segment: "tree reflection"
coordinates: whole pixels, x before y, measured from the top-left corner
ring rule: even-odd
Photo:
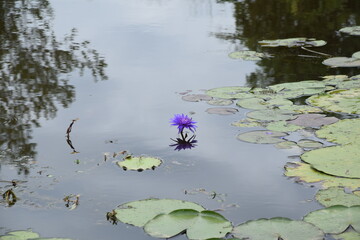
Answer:
[[[360,43],[356,38],[348,36],[342,35],[337,32],[341,27],[360,24],[360,1],[354,0],[320,0],[316,1],[310,0],[246,0],[242,1],[228,0],[220,0],[217,2],[230,2],[234,4],[234,14],[236,31],[232,33],[215,33],[217,37],[227,40],[235,44],[235,50],[241,49],[243,45],[251,50],[270,53],[275,55],[275,58],[261,60],[257,64],[260,68],[256,71],[247,77],[248,85],[253,87],[258,86],[265,86],[275,83],[297,81],[309,79],[318,79],[318,76],[332,74],[338,74],[342,73],[352,75],[356,74],[353,68],[341,69],[331,69],[321,64],[323,57],[297,57],[300,55],[313,55],[299,49],[260,48],[258,41],[266,39],[275,39],[297,37],[302,37],[315,38],[319,40],[324,40],[329,43],[325,46],[314,50],[328,53],[335,56],[344,56],[349,57],[360,48]]]
[[[51,25],[53,17],[53,10],[48,0],[8,0],[0,2],[0,135],[0,164],[13,164],[17,166],[19,173],[28,174],[28,161],[36,156],[35,148],[36,144],[31,141],[32,127],[40,127],[38,119],[43,118],[49,119],[55,117],[58,106],[67,107],[75,100],[75,88],[68,83],[66,75],[71,72],[77,70],[82,74],[86,69],[90,70],[95,80],[103,80],[107,78],[104,71],[106,63],[95,50],[90,48],[87,41],[80,43],[75,41],[76,29],[72,30],[61,42],[57,40]]]

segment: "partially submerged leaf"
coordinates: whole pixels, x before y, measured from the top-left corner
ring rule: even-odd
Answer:
[[[4,236],[0,236],[0,240],[25,240],[33,238],[37,238],[40,237],[38,233],[33,232],[30,230],[21,230],[17,231],[13,231],[9,232],[5,235]]]
[[[229,56],[230,58],[235,59],[241,59],[245,60],[256,61],[260,60],[266,56],[264,53],[260,53],[255,51],[245,50],[241,50],[243,51],[238,51],[230,53]]]
[[[294,119],[297,117],[293,115],[294,113],[293,111],[277,109],[266,109],[264,110],[258,110],[247,113],[247,117],[259,120],[266,121],[277,121]]]
[[[345,27],[340,29],[339,31],[345,33],[352,35],[359,36],[360,36],[360,26],[353,26],[351,27]]]
[[[360,150],[359,145],[349,144],[348,145],[336,146],[327,147],[314,150],[307,152],[301,155],[301,159],[305,162],[309,163],[314,168],[319,171],[332,175],[348,178],[360,178]]]
[[[236,226],[232,232],[234,236],[241,239],[262,240],[276,240],[280,239],[289,240],[322,240],[325,234],[318,228],[313,225],[303,221],[297,221],[286,218],[276,217],[278,218],[264,219],[252,220]]]
[[[130,157],[126,157],[123,161],[119,161],[118,160],[117,165],[121,167],[125,170],[132,170],[141,171],[149,169],[153,169],[161,165],[162,161],[163,160],[157,159],[159,158],[140,156],[141,157],[136,157],[128,156]]]
[[[266,125],[266,128],[272,131],[289,132],[293,132],[303,128],[302,126],[299,126],[289,123],[288,122],[283,120],[284,121],[279,121],[271,122]]]
[[[323,61],[322,63],[325,65],[333,67],[359,67],[360,65],[360,59],[356,58],[340,57],[332,57],[334,58],[329,58]]]
[[[291,124],[299,126],[306,127],[318,128],[324,125],[328,125],[336,122],[340,119],[338,119],[334,117],[327,117],[326,115],[322,114],[304,114],[300,115],[297,115],[295,120],[287,121],[288,124]]]
[[[152,219],[156,216],[160,214],[166,214],[178,209],[193,209],[199,211],[205,210],[203,207],[195,203],[173,199],[144,199],[146,200],[135,201],[126,203],[121,205],[115,209],[117,219],[122,222],[125,223],[140,227],[143,227],[148,221]]]
[[[218,106],[227,106],[233,104],[233,101],[229,99],[214,99],[207,101],[208,104]]]
[[[206,111],[207,113],[212,114],[226,115],[230,115],[234,114],[238,112],[238,109],[234,108],[227,108],[216,107],[212,108],[208,108]]]
[[[264,47],[318,47],[326,45],[326,41],[321,40],[317,40],[308,38],[287,38],[287,39],[267,40],[265,40],[259,41],[259,44]]]
[[[267,99],[257,98],[254,97],[254,98],[243,99],[239,100],[236,104],[240,107],[244,108],[257,110],[266,109],[270,109],[285,105],[292,105],[293,103],[289,100],[281,98],[277,98],[266,100]]]
[[[316,131],[316,133],[317,137],[326,139],[328,141],[340,144],[346,144],[353,143],[359,141],[360,131],[360,120],[359,118],[357,119],[344,119],[337,122],[333,124],[322,127],[321,129]]]
[[[189,95],[184,95],[182,98],[182,100],[191,102],[208,101],[212,99],[213,98],[208,95],[204,94],[187,94]]]
[[[343,232],[350,226],[356,231],[360,232],[360,206],[355,206],[349,207],[338,205],[332,206],[327,208],[314,211],[308,214],[304,217],[304,221],[311,223],[323,230],[325,233],[338,234]]]
[[[229,99],[233,99],[248,98],[253,96],[250,92],[249,94],[250,87],[245,87],[236,86],[232,87],[222,87],[211,89],[207,91],[206,90],[206,94],[212,97],[218,98]]]
[[[179,209],[167,214],[161,214],[157,216],[148,222],[144,227],[145,232],[154,237],[161,238],[169,238],[174,236],[186,230],[187,237],[190,239],[207,239],[212,237],[216,237],[220,238],[225,236],[229,232],[232,230],[232,224],[221,215],[215,212],[211,211],[198,211],[190,209]]]
[[[321,204],[326,207],[337,205],[349,206],[360,205],[360,196],[358,196],[352,193],[345,193],[344,188],[336,187],[331,187],[331,188],[319,190],[316,195],[316,200]]]
[[[283,137],[288,135],[287,133],[281,132],[262,130],[257,130],[259,131],[254,131],[242,133],[237,136],[237,139],[247,142],[261,144],[272,144],[281,142],[285,141]]]
[[[326,89],[326,84],[322,81],[308,80],[306,81],[282,83],[269,86],[269,90],[270,89],[276,92],[277,96],[280,97],[291,99],[298,98],[304,96],[308,96],[320,93],[323,93]]]
[[[232,126],[241,127],[259,127],[263,126],[263,123],[260,121],[254,119],[248,118],[244,118],[246,119],[242,119],[238,121],[231,123]]]
[[[324,144],[318,141],[313,140],[309,139],[300,139],[297,143],[297,144],[299,147],[308,149],[311,148],[319,148],[323,147]]]

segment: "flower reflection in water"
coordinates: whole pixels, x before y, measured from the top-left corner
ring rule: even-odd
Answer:
[[[177,151],[189,149],[196,147],[197,140],[195,139],[195,135],[194,135],[188,139],[179,138],[173,139],[172,139],[175,143],[168,146],[175,147],[174,151],[175,150],[177,150]]]

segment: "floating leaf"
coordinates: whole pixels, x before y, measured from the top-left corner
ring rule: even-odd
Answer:
[[[287,38],[287,39],[267,40],[265,40],[259,41],[259,44],[264,47],[318,47],[326,45],[326,41],[321,40],[317,40],[308,38]]]
[[[256,61],[260,60],[266,56],[265,54],[256,52],[257,51],[241,50],[243,51],[238,51],[230,53],[229,56],[230,58],[235,59],[240,59],[252,61]]]
[[[302,148],[319,148],[323,147],[323,143],[321,143],[321,142],[309,139],[302,139],[297,142],[297,145]]]
[[[360,26],[354,26],[350,27],[345,27],[340,29],[339,31],[345,33],[352,35],[360,36]]]
[[[208,95],[204,94],[187,94],[189,95],[184,95],[182,98],[182,100],[191,102],[208,101],[212,99],[213,98]]]
[[[178,209],[193,209],[199,211],[205,210],[203,207],[195,203],[191,202],[184,201],[172,199],[144,199],[146,200],[135,201],[126,203],[121,205],[115,210],[116,214],[116,218],[120,221],[124,223],[130,224],[135,226],[142,227],[150,220],[156,216],[160,214],[166,214]]]
[[[214,99],[207,101],[208,104],[218,106],[227,106],[233,104],[233,101],[229,99]]]
[[[344,188],[336,187],[331,187],[331,188],[319,190],[316,195],[316,199],[318,202],[326,207],[337,205],[349,206],[360,205],[360,196],[358,196],[354,194],[345,193]]]
[[[355,189],[360,188],[360,179],[342,178],[337,177],[325,174],[316,170],[312,168],[310,164],[300,162],[298,163],[288,163],[285,167],[285,171],[286,169],[285,175],[289,177],[296,177],[300,181],[308,183],[319,183],[325,188],[337,186],[344,187],[351,189]]]
[[[121,167],[125,170],[132,170],[141,171],[149,169],[153,169],[156,167],[160,166],[162,162],[160,159],[152,157],[147,157],[143,156],[137,157],[127,156],[123,161],[119,161],[118,160],[117,165]]]
[[[208,108],[206,111],[207,113],[212,114],[226,115],[230,115],[234,114],[238,112],[238,109],[234,108],[225,108],[216,107],[212,108]]]
[[[307,222],[311,223],[323,230],[325,233],[338,234],[343,232],[350,226],[356,231],[360,232],[360,206],[355,206],[349,207],[338,205],[332,206],[327,208],[314,211],[305,216],[303,220]]]
[[[5,235],[4,236],[0,236],[0,240],[25,240],[33,238],[37,238],[40,237],[38,233],[33,232],[30,230],[21,230],[19,231],[15,231],[9,232]]]
[[[236,237],[241,239],[262,240],[276,240],[280,239],[287,240],[322,240],[325,234],[319,229],[313,225],[303,221],[296,221],[286,218],[275,217],[277,218],[265,219],[261,219],[249,221],[235,227],[232,233]]]
[[[243,99],[239,100],[236,104],[240,107],[244,108],[257,110],[266,109],[270,109],[281,106],[286,105],[292,105],[293,103],[289,100],[281,98],[276,98],[268,100],[263,99],[259,98],[249,98],[247,99]]]
[[[337,88],[340,89],[345,89],[360,88],[360,79],[349,79],[351,80],[341,82],[336,85]]]
[[[360,119],[343,119],[333,124],[322,127],[321,129],[316,131],[316,135],[320,138],[324,138],[328,141],[340,144],[346,144],[353,143],[359,141],[360,131]]]
[[[200,212],[195,210],[189,209],[179,209],[167,214],[161,214],[157,216],[148,222],[144,227],[145,232],[154,237],[161,238],[169,238],[174,236],[186,230],[187,237],[190,239],[205,239],[213,237],[223,237],[232,230],[232,224],[221,215],[215,212],[211,211],[204,211]]]
[[[266,125],[266,128],[272,131],[289,132],[293,132],[303,128],[302,126],[298,126],[293,124],[291,124],[286,121],[277,121],[275,122],[271,122]]]
[[[356,58],[340,57],[332,57],[334,58],[329,58],[323,61],[322,63],[325,65],[333,67],[359,67],[360,65],[360,59]]]
[[[287,121],[290,125],[291,124],[299,126],[306,127],[318,128],[324,125],[326,125],[334,123],[338,121],[338,119],[334,117],[326,117],[326,115],[322,114],[303,114],[301,115],[297,115],[295,120]]]
[[[277,148],[282,149],[286,149],[299,148],[296,142],[290,141],[284,141],[279,143],[278,143],[274,146]]]
[[[360,233],[359,233],[352,231],[347,231],[349,232],[345,232],[337,235],[333,235],[331,236],[335,238],[333,239],[340,240],[359,240],[360,238]]]
[[[285,141],[285,140],[281,138],[288,135],[289,134],[282,132],[271,131],[264,130],[260,130],[256,131],[247,132],[237,135],[237,139],[247,142],[261,144],[272,144],[281,142]]]
[[[211,89],[207,91],[206,90],[206,94],[212,97],[218,98],[229,99],[233,99],[248,98],[253,96],[253,94],[249,93],[250,87],[241,87],[236,86],[232,87],[223,87]]]
[[[308,105],[284,105],[279,107],[279,108],[283,110],[287,110],[292,111],[299,114],[312,113],[317,113],[324,112],[319,108]]]
[[[360,59],[360,51],[356,52],[352,55],[352,58],[355,58]]]
[[[249,118],[245,118],[247,119],[242,119],[238,121],[231,123],[232,126],[241,127],[259,127],[263,126],[263,123],[257,120]]]
[[[333,146],[314,150],[307,152],[301,155],[301,159],[305,162],[309,163],[314,168],[319,171],[332,175],[350,178],[360,178],[360,150],[358,145],[349,144],[347,145],[337,146]]]
[[[293,82],[276,84],[268,87],[270,89],[274,91],[275,91],[278,97],[281,96],[284,98],[292,99],[304,96],[308,96],[324,92],[326,89],[326,85],[323,81],[307,80],[308,81]]]
[[[266,121],[277,121],[294,119],[297,117],[293,115],[294,113],[293,111],[277,109],[266,109],[264,110],[258,110],[247,113],[247,117],[259,120]]]

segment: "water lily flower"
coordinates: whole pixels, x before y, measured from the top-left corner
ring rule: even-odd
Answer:
[[[183,131],[184,129],[188,129],[192,132],[194,133],[197,127],[195,124],[196,122],[192,120],[193,119],[187,116],[188,115],[180,114],[176,114],[173,116],[175,117],[170,120],[173,126],[177,126],[180,134],[183,136]]]

